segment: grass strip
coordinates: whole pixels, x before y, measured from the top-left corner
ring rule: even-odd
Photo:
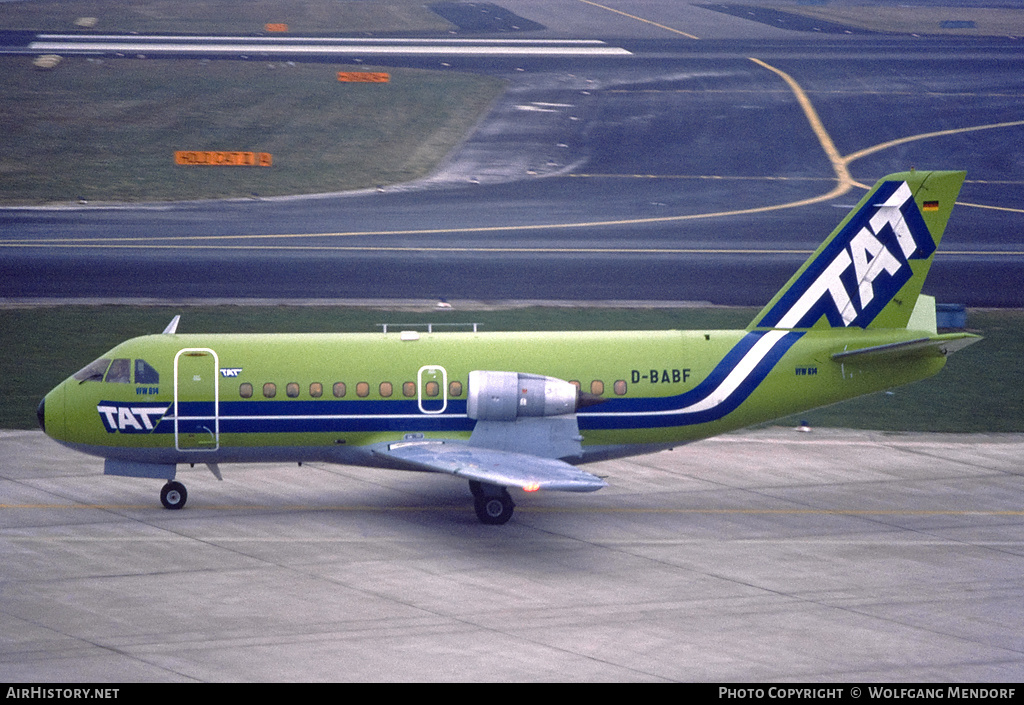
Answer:
[[[52,71],[35,70],[28,57],[0,57],[0,122],[6,129],[0,152],[0,205],[27,205],[74,201],[160,201],[321,193],[374,187],[411,180],[426,175],[470,130],[505,85],[500,79],[454,72],[358,67],[359,71],[385,71],[391,75],[387,83],[339,82],[337,72],[350,66],[288,62],[69,58]],[[187,150],[271,153],[272,167],[175,165],[174,152]]]
[[[108,33],[130,32],[145,33],[231,34],[248,35],[267,33],[266,24],[287,25],[287,34],[339,35],[372,32],[444,32],[454,29],[452,25],[426,7],[426,3],[415,0],[241,0],[119,0],[33,0],[29,2],[9,2],[0,4],[0,29],[61,31],[80,30],[82,17],[96,20],[83,24],[95,32]]]

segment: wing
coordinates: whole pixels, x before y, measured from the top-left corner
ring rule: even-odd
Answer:
[[[415,441],[389,444],[386,448],[374,450],[377,455],[422,469],[451,474],[469,480],[508,487],[518,487],[528,491],[541,489],[580,492],[595,491],[607,486],[606,482],[561,460],[544,458],[523,453],[488,449],[445,441]]]

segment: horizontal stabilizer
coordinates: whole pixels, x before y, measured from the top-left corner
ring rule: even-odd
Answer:
[[[965,333],[951,333],[907,341],[838,352],[832,355],[833,360],[845,362],[854,359],[874,360],[889,359],[900,357],[910,357],[947,356],[980,340],[981,336]]]
[[[397,442],[374,452],[379,455],[423,469],[455,475],[462,478],[505,487],[517,487],[530,491],[541,489],[578,492],[596,491],[608,485],[604,481],[561,460],[537,457],[528,454],[480,448],[460,443],[438,441]]]

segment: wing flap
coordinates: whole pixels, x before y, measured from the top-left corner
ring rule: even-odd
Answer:
[[[907,356],[947,356],[978,341],[981,337],[973,334],[965,333],[953,333],[894,343],[838,352],[831,356],[833,360],[846,362],[852,359],[877,360]]]
[[[530,491],[541,489],[562,491],[583,492],[595,491],[607,486],[606,482],[561,460],[544,458],[522,453],[486,449],[464,444],[439,441],[398,442],[374,451],[379,455],[423,469],[450,474],[470,480],[507,487],[517,487]]]

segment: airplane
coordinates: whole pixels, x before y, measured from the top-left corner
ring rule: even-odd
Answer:
[[[966,173],[961,171],[910,171],[881,178],[744,330],[577,332],[428,332],[412,330],[335,334],[179,334],[177,315],[162,333],[134,338],[117,346],[49,391],[38,407],[39,424],[50,437],[70,448],[104,458],[104,474],[165,480],[160,499],[167,509],[182,509],[188,494],[176,478],[177,465],[204,464],[221,480],[220,464],[325,462],[445,473],[468,480],[479,521],[493,526],[508,523],[515,505],[509,490],[589,492],[608,486],[605,480],[578,467],[589,462],[653,452],[926,378],[942,370],[948,355],[981,339],[967,332],[937,333],[934,298],[920,293]]]

